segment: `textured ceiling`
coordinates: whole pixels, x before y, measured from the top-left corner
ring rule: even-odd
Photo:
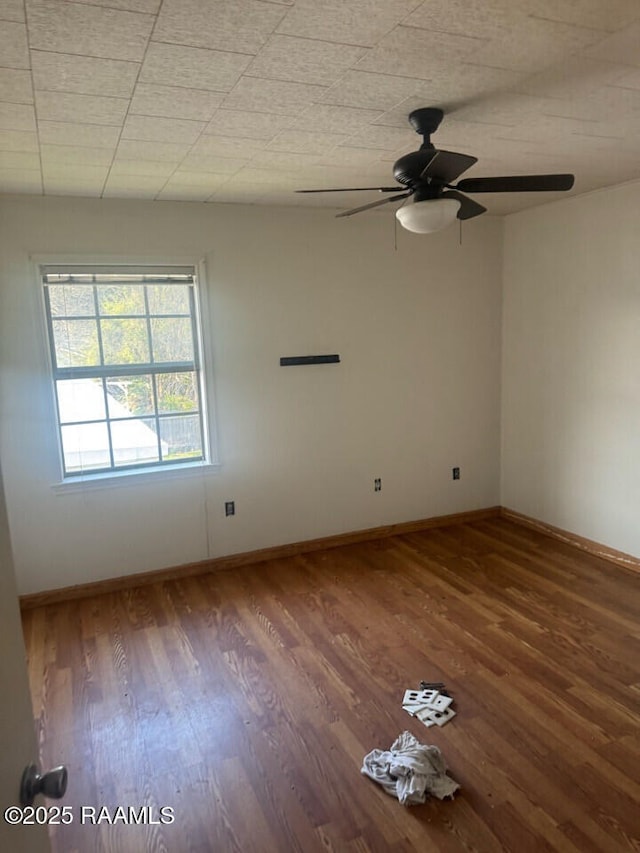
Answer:
[[[374,194],[295,195],[296,187],[390,185],[393,161],[420,146],[420,139],[407,123],[407,113],[419,106],[440,106],[447,115],[433,139],[435,146],[474,155],[480,161],[463,176],[574,172],[576,193],[640,177],[640,0],[189,0],[0,0],[0,192],[347,207],[377,199]],[[545,202],[558,194],[476,195],[495,214]]]

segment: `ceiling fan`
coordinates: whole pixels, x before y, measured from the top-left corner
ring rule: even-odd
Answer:
[[[430,135],[436,131],[444,115],[442,109],[430,107],[415,110],[409,114],[408,121],[424,141],[419,150],[402,156],[393,166],[393,175],[398,184],[393,187],[363,187],[297,190],[301,193],[375,191],[394,195],[337,214],[337,218],[350,216],[363,211],[402,199],[403,203],[396,211],[396,217],[406,229],[419,233],[428,233],[445,227],[457,219],[466,220],[484,213],[486,208],[462,193],[566,191],[572,188],[574,181],[573,174],[530,175],[469,178],[453,183],[459,176],[477,162],[477,157],[436,149],[430,140]]]

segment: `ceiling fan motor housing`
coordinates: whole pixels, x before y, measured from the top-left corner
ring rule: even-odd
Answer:
[[[417,183],[423,171],[433,158],[434,154],[434,149],[432,147],[428,149],[424,149],[404,155],[395,162],[393,169],[394,178],[400,183],[406,186],[411,186]]]

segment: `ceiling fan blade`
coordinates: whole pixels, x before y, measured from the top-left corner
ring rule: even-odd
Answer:
[[[553,174],[551,175],[534,175],[474,178],[464,179],[457,184],[455,188],[465,192],[518,192],[541,191],[566,191],[572,188],[575,177],[571,174]]]
[[[459,192],[455,191],[447,191],[442,193],[442,198],[456,198],[460,203],[460,208],[457,215],[458,219],[463,220],[470,219],[483,213],[488,209]]]
[[[369,209],[395,201],[409,197],[412,193],[412,190],[395,196],[377,201],[355,208],[337,214],[336,218],[347,217],[365,210]]]
[[[420,175],[420,180],[427,178],[434,178],[447,184],[454,180],[461,174],[477,162],[477,158],[472,156],[448,151],[437,150],[432,158]]]
[[[315,189],[304,189],[294,191],[297,193],[311,193],[334,192],[374,191],[385,192],[396,192],[402,187],[398,186],[392,187],[368,187],[346,188]]]

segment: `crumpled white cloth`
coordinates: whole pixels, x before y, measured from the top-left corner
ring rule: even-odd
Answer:
[[[388,751],[375,749],[363,758],[362,773],[381,785],[387,793],[398,798],[401,805],[424,804],[427,794],[443,799],[453,795],[460,787],[446,772],[446,765],[438,747],[421,744],[410,732],[404,731],[394,742]]]

